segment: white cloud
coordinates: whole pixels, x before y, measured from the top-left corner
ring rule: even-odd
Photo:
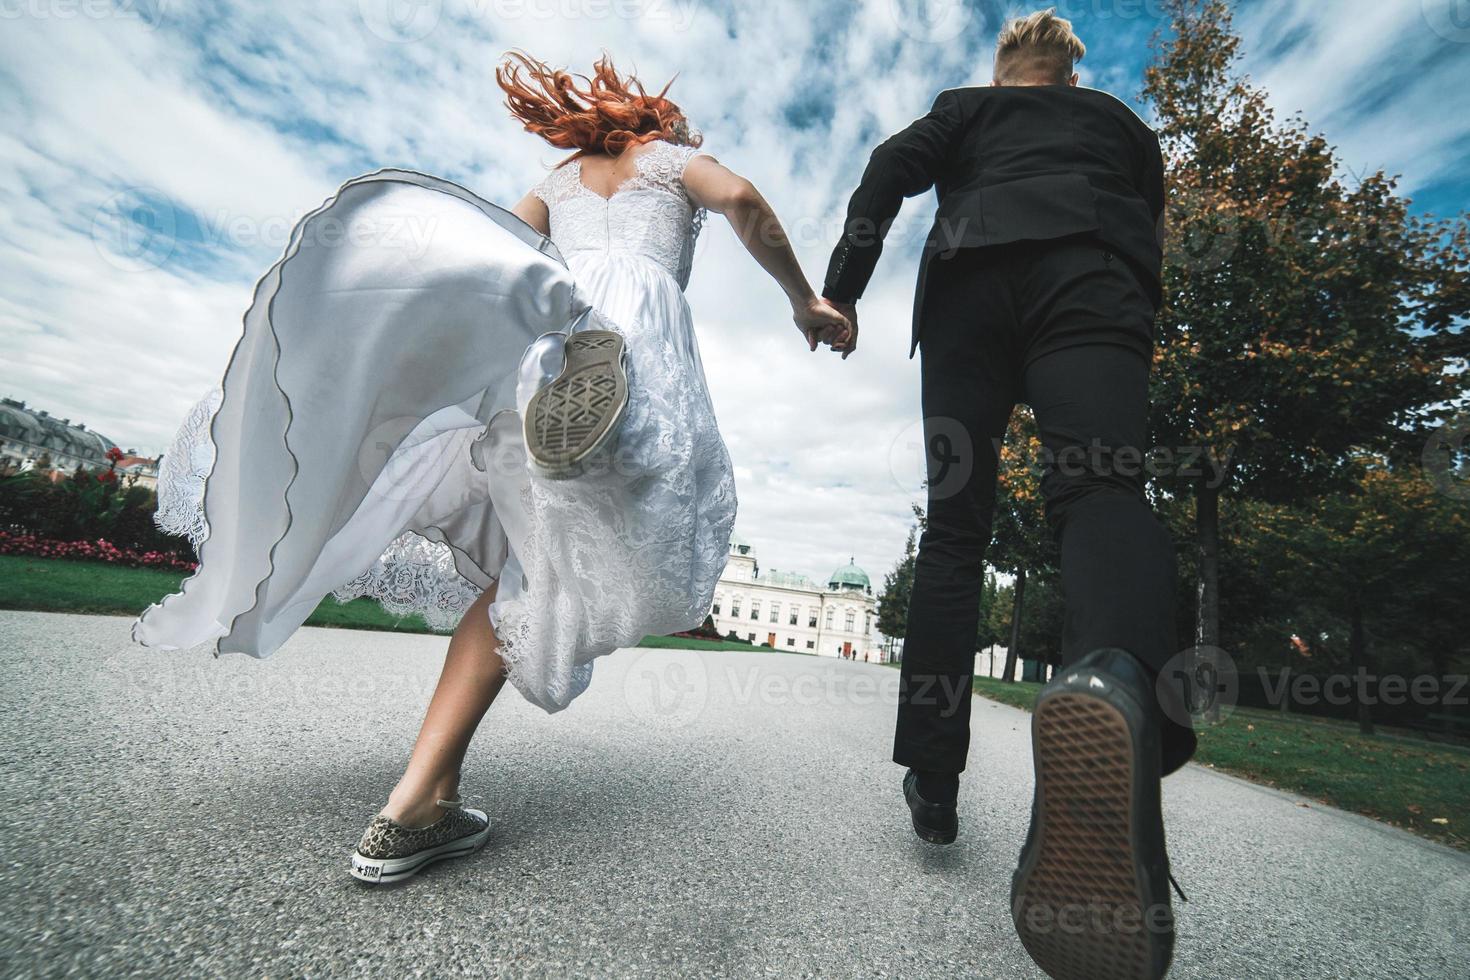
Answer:
[[[149,18],[44,16],[62,5],[32,4],[0,25],[0,101],[8,124],[0,138],[0,261],[7,270],[0,311],[3,392],[77,419],[140,451],[161,451],[190,403],[219,378],[256,278],[274,258],[290,225],[351,175],[382,166],[408,166],[457,180],[494,201],[513,202],[559,156],[508,120],[492,72],[503,50],[519,46],[553,62],[584,65],[605,48],[653,85],[679,74],[673,92],[707,136],[707,150],[757,182],[791,229],[808,276],[819,286],[844,205],[873,142],[925,111],[939,88],[988,79],[990,21],[972,7],[963,35],[930,44],[916,12],[944,7],[897,0],[711,4],[680,0],[454,0],[418,5],[379,0],[297,4],[252,0],[195,4],[140,1]],[[862,305],[863,349],[849,361],[805,352],[779,290],[762,276],[718,218],[705,229],[689,293],[720,424],[739,468],[740,531],[759,548],[763,564],[822,577],[853,555],[878,583],[900,553],[920,488],[915,455],[894,449],[918,419],[917,361],[906,360],[915,258],[932,202],[912,201]],[[1318,126],[1343,119],[1348,161],[1387,165],[1426,180],[1456,164],[1446,149],[1466,124],[1443,113],[1443,67],[1404,86],[1405,100],[1356,116],[1353,105],[1399,47],[1426,43],[1397,5],[1361,4],[1328,20],[1303,0],[1253,6],[1241,19],[1251,47],[1283,32],[1266,18],[1277,9],[1287,25],[1306,25],[1309,42],[1287,60],[1249,62],[1287,108],[1300,105]],[[1143,24],[1098,18],[1079,20],[1089,39],[1088,80],[1134,95]],[[202,242],[184,235],[164,264],[117,262],[117,208],[156,208],[160,220],[202,218]],[[439,15],[431,22],[386,19],[416,9]],[[1397,135],[1375,143],[1375,126]]]

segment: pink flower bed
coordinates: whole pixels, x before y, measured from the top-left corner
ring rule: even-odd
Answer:
[[[121,549],[104,540],[66,542],[25,534],[11,534],[0,530],[0,554],[21,555],[46,558],[93,561],[132,567],[144,567],[193,572],[198,563],[180,559],[173,555],[155,551],[141,552],[131,549]]]

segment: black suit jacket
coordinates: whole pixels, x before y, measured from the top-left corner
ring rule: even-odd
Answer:
[[[1157,136],[1128,106],[1106,92],[1064,85],[956,88],[940,93],[929,113],[877,147],[849,204],[843,237],[831,256],[823,293],[830,299],[851,302],[862,295],[882,250],[883,240],[904,199],[937,187],[938,210],[925,244],[916,291],[910,357],[917,346],[921,329],[925,277],[934,258],[961,248],[1090,234],[1120,253],[1140,272],[1155,308],[1160,304],[1161,234],[1164,205],[1163,164]]]

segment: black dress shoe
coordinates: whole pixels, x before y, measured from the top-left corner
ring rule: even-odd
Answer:
[[[920,838],[934,844],[952,844],[957,836],[957,803],[931,803],[920,796],[917,787],[918,775],[914,769],[908,769],[903,781],[904,795],[910,809],[913,829]]]
[[[1174,929],[1160,795],[1161,721],[1151,679],[1136,659],[1123,650],[1095,650],[1073,667],[1062,669],[1040,694],[1031,720],[1036,784],[1031,824],[1013,880],[1011,898],[1013,922],[1028,953],[1055,980],[1157,980],[1167,973],[1173,953]]]

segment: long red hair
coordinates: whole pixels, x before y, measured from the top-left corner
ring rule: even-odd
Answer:
[[[636,76],[619,74],[606,54],[595,63],[591,77],[553,68],[521,52],[512,51],[495,71],[496,81],[506,94],[506,107],[525,128],[558,148],[576,150],[572,159],[589,154],[617,155],[632,146],[658,140],[698,147],[703,139],[691,132],[681,108],[665,96],[672,80],[656,95],[650,95]]]

